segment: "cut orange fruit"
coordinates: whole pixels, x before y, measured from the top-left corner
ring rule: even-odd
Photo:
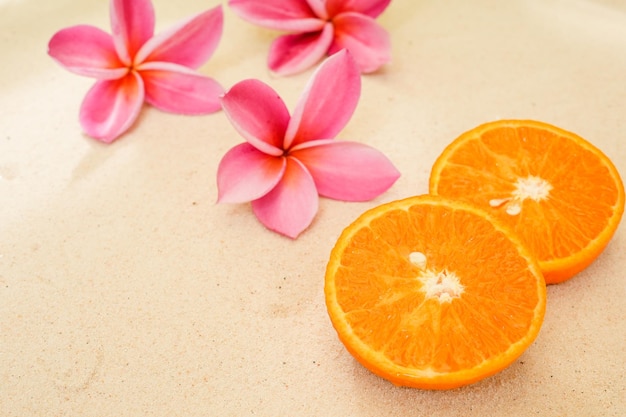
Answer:
[[[538,335],[544,316],[546,301],[546,287],[537,262],[514,232],[479,208],[464,203],[435,196],[423,195],[389,203],[367,211],[343,231],[331,253],[325,276],[325,293],[327,309],[333,325],[348,351],[364,366],[374,373],[398,385],[427,389],[449,389],[472,383],[494,374],[506,367],[522,354]]]
[[[575,134],[541,122],[525,120],[502,120],[481,125],[463,134],[448,146],[434,164],[430,179],[430,193],[461,200],[481,207],[506,223],[515,230],[537,258],[547,284],[557,283],[567,280],[588,266],[604,250],[617,228],[624,210],[624,186],[617,170],[607,156],[587,141]]]

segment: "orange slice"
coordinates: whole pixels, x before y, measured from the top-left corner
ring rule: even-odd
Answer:
[[[519,357],[538,335],[544,316],[546,301],[546,286],[535,259],[511,230],[474,206],[440,197],[423,195],[389,203],[367,211],[343,231],[331,253],[325,276],[325,293],[327,309],[333,325],[348,351],[364,366],[376,374],[398,385],[429,389],[449,389],[476,382],[503,369]]]
[[[503,120],[481,125],[463,134],[448,146],[435,162],[430,179],[430,193],[465,201],[483,208],[506,223],[515,230],[537,258],[547,284],[558,283],[570,278],[588,266],[604,250],[617,228],[624,210],[624,186],[614,165],[599,149],[575,134],[541,122],[525,120]]]

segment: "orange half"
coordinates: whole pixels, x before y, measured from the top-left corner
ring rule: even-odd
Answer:
[[[425,195],[389,203],[367,211],[343,231],[331,253],[325,276],[325,293],[327,309],[333,325],[346,348],[361,364],[376,374],[398,385],[427,389],[449,389],[476,382],[505,368],[524,352],[537,336],[543,320],[546,303],[546,287],[538,265],[533,256],[510,229],[478,208],[461,202]]]
[[[527,120],[502,120],[481,125],[463,134],[449,145],[434,163],[430,179],[430,193],[469,202],[488,211],[515,230],[537,258],[547,283],[558,283],[570,278],[588,266],[604,249],[616,231],[624,210],[624,186],[617,170],[608,157],[592,144],[575,134],[545,123]]]

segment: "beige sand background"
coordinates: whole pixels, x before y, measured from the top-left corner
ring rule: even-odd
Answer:
[[[320,211],[312,227],[295,242],[268,231],[254,218],[249,205],[216,205],[216,167],[223,154],[241,140],[222,113],[200,117],[181,117],[146,108],[134,130],[110,147],[82,135],[77,119],[79,105],[92,80],[67,73],[46,55],[47,42],[56,30],[82,22],[109,29],[107,0],[0,0],[0,416],[622,416],[626,415],[626,230],[624,223],[597,262],[569,282],[550,288],[546,320],[538,339],[516,363],[494,377],[461,389],[441,393],[398,388],[362,369],[340,344],[327,316],[323,296],[323,276],[328,254],[340,231],[365,209],[392,200],[426,192],[430,166],[443,147],[466,129],[498,118],[531,118],[547,121],[582,135],[602,149],[626,176],[626,2],[603,0],[458,0],[436,1],[395,0],[380,19],[393,38],[393,61],[379,73],[364,77],[362,97],[356,113],[339,138],[362,141],[383,151],[404,174],[394,187],[374,201],[357,204],[322,199]],[[259,78],[274,87],[292,109],[312,71],[286,79],[269,75],[265,63],[268,47],[276,33],[244,23],[226,8],[224,37],[212,60],[200,70],[228,87],[245,78]],[[155,0],[158,30],[219,3],[211,0]]]

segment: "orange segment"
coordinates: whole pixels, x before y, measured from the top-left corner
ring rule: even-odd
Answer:
[[[548,124],[526,120],[504,120],[481,125],[463,134],[448,146],[436,161],[431,172],[430,185],[431,193],[472,203],[490,212],[515,230],[537,258],[547,283],[557,283],[568,279],[588,266],[605,248],[618,226],[624,210],[624,186],[614,165],[600,150],[579,136]]]
[[[495,373],[512,363],[535,339],[542,324],[546,301],[545,283],[535,260],[511,230],[476,207],[440,197],[424,195],[389,203],[367,211],[343,231],[331,253],[325,276],[325,294],[328,313],[340,339],[352,355],[369,370],[395,384],[427,389],[448,389],[472,383]]]

